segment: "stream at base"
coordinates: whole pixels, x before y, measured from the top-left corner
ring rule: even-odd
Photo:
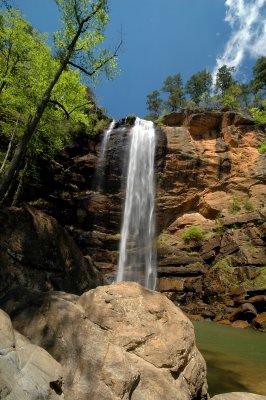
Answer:
[[[208,322],[193,322],[195,333],[197,346],[205,359],[207,364],[209,392],[212,395],[229,392],[250,392],[263,395],[266,395],[266,334],[249,330],[239,329]]]

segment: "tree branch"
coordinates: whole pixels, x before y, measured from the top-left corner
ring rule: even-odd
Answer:
[[[69,60],[68,63],[69,64],[76,68],[77,68],[87,75],[90,76],[92,76],[100,69],[114,58],[118,56],[118,54],[117,54],[119,50],[122,45],[122,39],[121,39],[119,44],[112,55],[111,55],[102,61],[94,70],[90,71],[87,70],[81,66]]]
[[[80,18],[78,14],[77,4],[77,0],[74,0],[74,10],[76,19],[79,25],[80,25]]]
[[[90,104],[90,102],[86,102],[86,103],[80,105],[73,108],[69,113],[69,115],[76,110],[81,108],[85,107],[85,106]]]
[[[65,114],[67,119],[69,120],[70,116],[70,114],[62,104],[56,100],[54,100],[50,99],[49,102],[50,103],[54,104],[58,106],[63,110]]]

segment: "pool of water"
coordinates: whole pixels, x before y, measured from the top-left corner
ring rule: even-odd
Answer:
[[[266,333],[256,332],[251,330],[239,329],[221,325],[210,322],[193,322],[195,330],[197,346],[201,352],[207,363],[209,392],[211,395],[235,391],[240,392],[252,392],[257,394],[266,395]]]

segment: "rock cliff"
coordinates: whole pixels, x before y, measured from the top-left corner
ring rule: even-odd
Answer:
[[[265,250],[266,230],[265,226],[266,204],[266,157],[258,152],[258,144],[263,135],[250,118],[236,112],[213,111],[186,115],[175,112],[164,118],[164,125],[156,128],[157,140],[156,166],[157,176],[157,224],[159,253],[158,268],[158,289],[183,308],[192,317],[214,319],[223,323],[254,327],[262,330],[266,329],[265,299],[266,291],[266,255]],[[132,121],[123,121],[116,124],[109,141],[104,168],[101,172],[101,186],[97,188],[94,178],[100,146],[101,137],[85,140],[68,147],[55,163],[44,173],[43,190],[38,199],[28,198],[35,206],[48,212],[65,225],[86,257],[92,259],[95,266],[104,273],[107,280],[113,281],[116,268],[123,201],[123,189],[126,177],[125,161],[128,154],[128,134]]]

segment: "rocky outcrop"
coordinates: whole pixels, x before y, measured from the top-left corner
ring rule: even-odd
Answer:
[[[233,393],[229,393],[217,395],[211,398],[211,400],[266,400],[266,396],[258,395],[250,393],[238,392],[231,392]]]
[[[62,290],[80,294],[85,290],[96,286],[101,283],[99,275],[89,261],[86,261],[75,243],[63,227],[59,225],[55,219],[29,206],[25,206],[22,208],[14,208],[5,209],[0,211],[0,221],[1,225],[0,238],[0,297],[4,296],[7,291],[14,286],[21,285],[21,286],[44,291],[49,290]]]
[[[0,310],[0,399],[25,400],[37,400],[41,399],[48,400],[53,400],[62,399],[61,395],[63,390],[62,369],[60,364],[47,353],[44,349],[32,344],[22,335],[13,329],[10,319],[6,313]]]
[[[135,283],[123,283],[96,288],[79,296],[58,292],[39,293],[19,288],[9,293],[2,302],[2,306],[11,316],[15,328],[26,336],[33,342],[43,347],[63,366],[64,396],[65,400],[109,399],[160,400],[167,395],[167,400],[207,400],[206,373],[205,362],[195,346],[194,330],[192,324],[178,308],[163,295],[146,289]]]

